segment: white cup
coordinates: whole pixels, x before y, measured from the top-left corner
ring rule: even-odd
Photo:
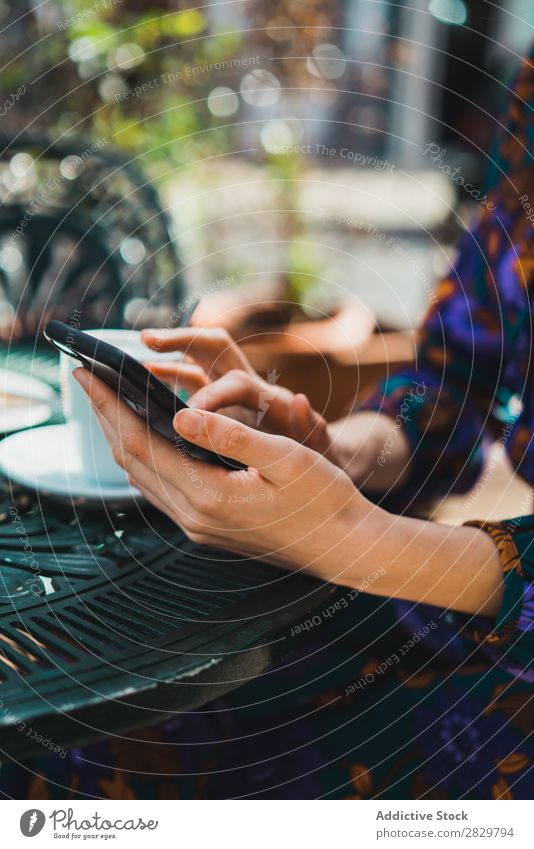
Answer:
[[[111,450],[85,393],[72,374],[79,365],[74,359],[65,353],[60,354],[60,378],[63,413],[72,437],[73,448],[78,452],[84,474],[87,479],[106,487],[128,486],[127,474],[114,461]],[[116,329],[118,330],[87,330],[92,336],[109,343],[124,351],[137,360],[142,362],[160,359],[177,359],[176,353],[171,355],[154,352],[141,342],[139,331]]]

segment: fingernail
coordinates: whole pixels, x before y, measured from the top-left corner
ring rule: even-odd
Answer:
[[[189,397],[187,403],[189,407],[199,408],[203,408],[210,397],[209,393],[209,389],[205,388],[201,388],[191,395]]]
[[[81,386],[85,389],[88,384],[88,375],[83,367],[78,367],[72,371],[73,376]]]
[[[205,417],[201,414],[195,411],[190,409],[178,412],[175,417],[175,421],[180,432],[191,437],[198,437],[204,429],[206,421]]]
[[[171,328],[161,328],[157,329],[145,329],[142,333],[156,337],[164,337],[169,336],[171,332]]]
[[[150,342],[157,341],[163,338],[164,334],[160,331],[151,329],[144,329],[141,333],[141,341],[146,342]]]

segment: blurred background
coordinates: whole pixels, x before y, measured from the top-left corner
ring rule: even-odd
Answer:
[[[200,6],[169,0],[147,3],[142,0],[0,0],[0,109],[1,119],[0,322],[4,337],[31,331],[57,307],[80,310],[82,324],[163,324],[196,292],[211,304],[198,309],[202,321],[219,323],[221,312],[237,337],[334,314],[353,299],[348,323],[340,322],[350,346],[358,346],[373,331],[414,333],[431,302],[436,278],[448,267],[459,232],[484,203],[484,177],[497,113],[515,65],[530,43],[534,5],[526,0],[412,0],[400,3],[377,0],[273,0],[231,0]],[[312,343],[327,353],[336,343],[310,329]],[[231,312],[251,300],[264,304],[252,317]],[[388,350],[389,362],[411,356],[409,347],[402,346]],[[257,362],[265,368],[272,364],[272,353]],[[374,346],[368,359],[384,359]]]
[[[534,0],[194,0],[0,0],[0,438],[0,492],[5,495],[0,517],[1,603],[8,604],[0,633],[0,682],[37,730],[45,711],[36,699],[42,682],[48,705],[59,712],[61,688],[49,674],[57,666],[68,673],[67,713],[77,710],[73,674],[111,694],[111,675],[99,675],[76,646],[112,659],[119,650],[118,696],[99,709],[104,728],[111,729],[112,705],[124,707],[123,727],[132,727],[144,702],[124,676],[134,655],[137,675],[150,644],[140,657],[128,646],[136,633],[165,647],[167,659],[150,667],[150,705],[158,704],[153,682],[165,681],[165,704],[177,704],[168,658],[172,645],[159,620],[184,621],[193,634],[194,618],[218,622],[214,662],[222,659],[225,621],[232,624],[232,667],[221,666],[227,679],[249,675],[235,650],[239,637],[233,611],[216,605],[217,596],[239,600],[239,622],[246,606],[244,592],[271,579],[240,562],[220,578],[204,552],[187,543],[183,568],[176,552],[184,545],[155,510],[149,536],[129,484],[109,458],[107,482],[98,471],[100,433],[73,392],[66,361],[60,378],[57,352],[42,336],[50,317],[87,329],[216,325],[226,327],[266,381],[304,393],[329,422],[349,412],[356,398],[395,368],[414,361],[419,328],[427,310],[437,303],[436,282],[454,259],[458,239],[487,205],[485,175],[510,79],[532,41]],[[454,523],[476,518],[503,519],[532,512],[532,489],[512,472],[505,455],[506,416],[515,412],[502,401],[502,434],[473,490],[424,507],[424,515]],[[277,589],[273,597],[286,618],[278,624],[253,596],[251,620],[268,619],[274,638],[261,631],[261,651],[254,655],[254,627],[247,623],[245,645],[255,675],[267,668],[270,643],[282,646],[292,600]],[[48,607],[16,629],[11,606],[37,611],[38,592]],[[211,662],[204,662],[197,682],[188,656],[187,677],[195,692],[205,691]],[[25,750],[12,727],[32,728],[11,712],[12,751]],[[194,654],[211,652],[207,634],[195,631]],[[106,783],[126,799],[118,768]],[[474,760],[477,729],[467,728],[468,758]],[[256,422],[260,424],[271,399],[261,391]],[[71,722],[80,727],[57,738],[77,741],[82,725],[75,712]],[[64,639],[57,623],[58,612],[75,630]],[[463,718],[456,712],[442,734],[450,736]],[[365,767],[353,765],[354,780],[370,780]],[[113,638],[104,636],[107,613],[114,627]],[[84,614],[67,595],[81,593]],[[37,775],[37,796],[48,793]],[[179,651],[186,658],[185,637],[180,634]],[[138,581],[137,565],[151,573]],[[26,689],[18,702],[15,680]],[[144,610],[130,615],[138,597]],[[46,747],[54,735],[38,735]]]

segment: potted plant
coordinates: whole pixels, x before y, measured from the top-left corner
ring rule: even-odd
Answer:
[[[192,321],[195,326],[223,326],[243,348],[255,369],[262,374],[273,375],[284,385],[307,394],[315,408],[322,411],[329,418],[341,414],[354,397],[358,381],[358,356],[374,329],[374,318],[357,298],[346,294],[342,298],[334,296],[333,287],[326,284],[321,273],[323,260],[317,247],[306,233],[302,213],[295,208],[299,182],[303,174],[303,159],[294,153],[277,153],[266,156],[266,164],[278,187],[277,215],[279,219],[285,256],[284,270],[269,282],[247,287],[238,287],[212,293],[199,304]]]
[[[38,127],[40,122],[59,138],[80,132],[116,147],[146,168],[157,182],[168,182],[173,173],[183,173],[195,162],[211,159],[235,148],[240,124],[233,112],[243,105],[237,94],[248,67],[241,69],[238,60],[245,45],[245,30],[226,25],[219,29],[208,11],[194,8],[177,11],[171,0],[160,0],[152,10],[138,0],[125,0],[120,4],[103,4],[87,15],[79,3],[59,2],[52,13],[42,14],[36,9],[29,17],[30,34],[37,44],[31,68],[20,59],[22,46],[14,41],[8,47],[8,82],[11,91],[32,81],[31,96],[22,99],[6,118],[13,134],[28,124]],[[282,239],[287,246],[285,270],[265,289],[215,294],[204,301],[195,318],[196,322],[225,325],[238,338],[256,367],[264,373],[276,369],[281,381],[307,392],[317,408],[333,415],[349,402],[360,377],[355,363],[362,361],[361,347],[372,331],[373,320],[357,301],[325,301],[321,278],[320,259],[305,235],[300,213],[293,209],[296,183],[304,163],[295,155],[267,153],[265,164],[279,181]],[[293,55],[310,56],[320,33],[323,40],[330,32],[317,4],[288,4],[282,0],[276,6],[278,17],[288,26],[254,26],[256,18],[264,20],[264,4],[254,2],[247,9],[251,25],[246,38],[247,56],[267,57],[288,91],[295,91],[308,81],[307,63],[287,63],[284,57],[290,44]],[[213,98],[226,91],[225,110],[209,108]],[[16,4],[8,4],[13,16]],[[45,38],[51,30],[55,38]]]

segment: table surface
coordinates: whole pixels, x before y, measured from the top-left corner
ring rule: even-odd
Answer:
[[[162,720],[180,711],[191,710],[261,674],[295,648],[290,626],[305,619],[332,591],[332,587],[310,577],[282,571],[264,563],[195,545],[164,516],[141,502],[121,511],[104,504],[98,509],[52,501],[3,481],[0,501],[0,754],[18,758],[40,753],[52,744],[67,747]],[[54,383],[58,377],[51,357],[32,357],[32,374]],[[0,364],[27,371],[27,351],[11,351],[7,362],[5,352],[0,353]]]

